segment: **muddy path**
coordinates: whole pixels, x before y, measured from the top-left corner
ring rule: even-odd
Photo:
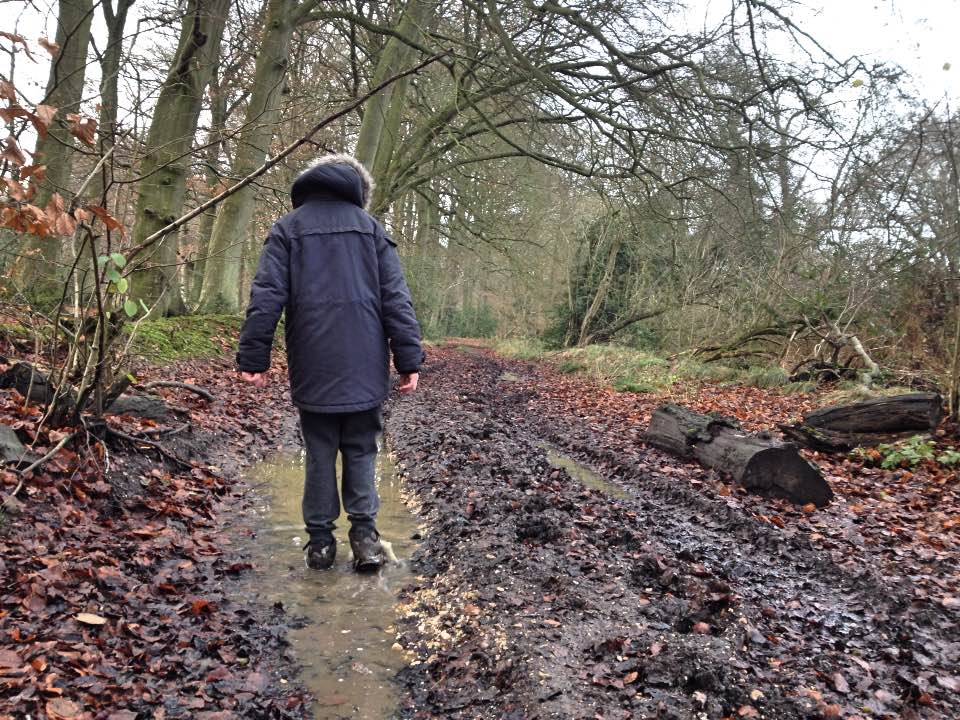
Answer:
[[[398,639],[413,661],[401,675],[410,693],[406,713],[418,717],[501,718],[694,718],[757,717],[780,718],[960,718],[956,673],[960,643],[956,613],[930,603],[918,603],[901,579],[891,582],[874,564],[852,556],[842,563],[801,535],[759,521],[730,498],[706,492],[685,478],[638,471],[634,462],[614,463],[617,448],[596,434],[584,443],[579,419],[530,411],[533,382],[523,383],[490,354],[442,349],[432,352],[420,393],[393,404],[387,422],[391,445],[409,489],[420,504],[429,531],[414,559],[423,579],[404,593]],[[611,471],[598,473],[602,482],[585,484],[573,477],[544,446],[577,435],[576,459],[602,461]]]

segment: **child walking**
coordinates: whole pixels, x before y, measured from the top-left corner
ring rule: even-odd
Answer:
[[[293,210],[278,220],[271,229],[258,264],[236,360],[242,379],[260,388],[267,384],[273,336],[282,310],[285,314],[285,336],[292,399],[299,411],[306,452],[306,473],[302,509],[309,541],[304,550],[307,567],[329,569],[335,561],[336,545],[332,530],[341,510],[341,494],[337,489],[336,460],[339,451],[342,463],[342,500],[351,524],[349,538],[357,571],[376,570],[386,561],[375,522],[379,504],[375,483],[377,437],[381,430],[381,407],[389,391],[389,353],[400,376],[398,390],[406,394],[417,389],[422,353],[420,330],[393,240],[366,210],[374,184],[368,172],[356,159],[345,155],[326,156],[296,179],[291,189]]]

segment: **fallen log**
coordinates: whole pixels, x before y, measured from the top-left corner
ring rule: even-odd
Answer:
[[[704,465],[730,475],[734,482],[751,491],[782,497],[799,504],[826,505],[833,497],[833,492],[817,467],[800,456],[795,445],[762,435],[745,434],[734,420],[699,414],[673,403],[658,408],[652,415],[650,426],[645,438],[648,443],[684,458],[698,461]]]
[[[814,427],[837,432],[853,432],[872,433],[933,430],[943,417],[942,398],[937,393],[911,393],[901,395],[877,398],[854,404],[824,407],[804,415],[804,424]]]
[[[920,433],[933,431],[938,425],[943,415],[942,397],[935,393],[910,393],[901,395],[877,398],[858,403],[821,408],[806,414],[801,422],[793,425],[778,425],[782,433],[791,439],[812,449],[829,452],[845,452],[857,447],[895,442]]]

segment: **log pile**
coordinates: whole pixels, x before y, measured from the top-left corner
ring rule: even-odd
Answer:
[[[943,416],[942,398],[937,393],[911,393],[901,395],[877,398],[858,403],[821,408],[804,415],[802,422],[796,424],[778,426],[785,436],[811,449],[828,452],[845,452],[857,447],[893,442],[921,433],[927,433],[935,430]]]
[[[817,467],[800,456],[795,445],[775,439],[766,434],[753,435],[745,433],[733,419],[698,414],[684,407],[671,403],[660,407],[653,413],[650,426],[645,438],[648,443],[686,459],[697,460],[702,464],[730,475],[734,482],[751,491],[785,498],[799,504],[827,505],[833,496],[831,489]]]

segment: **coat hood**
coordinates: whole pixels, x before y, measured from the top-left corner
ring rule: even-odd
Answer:
[[[294,208],[299,207],[311,195],[331,195],[354,204],[364,209],[368,207],[374,185],[372,177],[363,165],[353,157],[345,154],[333,154],[321,158],[314,163],[312,167],[298,176],[291,187],[291,197]]]

